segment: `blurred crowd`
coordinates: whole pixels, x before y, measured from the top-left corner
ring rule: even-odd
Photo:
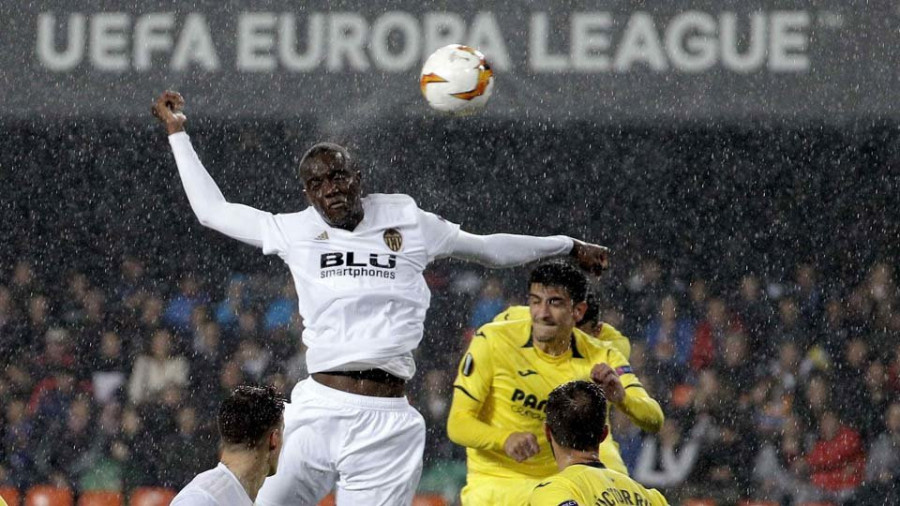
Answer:
[[[600,289],[602,319],[632,339],[631,363],[646,387],[662,405],[668,419],[659,435],[644,434],[614,413],[613,431],[632,476],[645,485],[663,490],[673,503],[688,497],[705,497],[726,505],[748,498],[791,503],[822,501],[900,504],[900,296],[892,264],[876,261],[855,279],[829,279],[814,264],[800,264],[781,280],[749,274],[737,278],[681,279],[654,260],[646,260]],[[287,277],[233,274],[221,283],[189,271],[176,278],[150,276],[142,259],[125,256],[113,273],[69,272],[60,277],[44,276],[25,258],[0,275],[0,483],[24,489],[39,483],[62,485],[78,490],[128,490],[149,484],[178,488],[217,461],[215,412],[224,393],[241,383],[269,383],[288,395],[292,386],[306,375],[302,330],[292,283]],[[457,361],[473,331],[511,303],[521,303],[524,288],[520,270],[494,275],[454,263],[441,263],[425,272],[434,297],[409,396],[429,424],[424,488],[454,496],[464,478],[464,451],[447,440],[445,429]]]

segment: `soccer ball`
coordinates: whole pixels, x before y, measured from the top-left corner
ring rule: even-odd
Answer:
[[[451,44],[437,50],[428,57],[421,71],[420,80],[421,92],[430,106],[436,110],[453,114],[469,114],[485,106],[492,92],[494,83],[493,72],[483,54],[474,48],[457,44]]]

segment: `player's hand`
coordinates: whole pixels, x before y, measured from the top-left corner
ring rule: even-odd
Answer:
[[[504,450],[506,454],[517,462],[522,462],[531,457],[537,454],[540,450],[537,438],[533,433],[525,432],[517,432],[511,434],[504,443]]]
[[[591,373],[591,379],[596,383],[600,385],[608,401],[617,404],[621,403],[625,397],[625,390],[616,372],[606,363],[600,363],[593,366]]]
[[[173,91],[167,90],[156,100],[152,107],[152,113],[165,127],[169,135],[179,132],[184,131],[183,125],[186,120],[186,116],[182,113],[185,102],[180,93]]]
[[[609,256],[610,250],[606,247],[573,239],[574,244],[570,254],[581,268],[598,276],[602,274],[609,266]]]

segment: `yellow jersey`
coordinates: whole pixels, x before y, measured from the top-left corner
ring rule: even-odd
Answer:
[[[618,373],[625,391],[625,399],[616,406],[638,426],[649,432],[657,432],[663,423],[663,413],[658,403],[646,392],[625,358],[615,349],[574,328],[569,349],[560,356],[547,355],[533,345],[531,334],[532,321],[528,319],[486,324],[478,330],[460,364],[448,421],[448,434],[451,440],[467,448],[467,464],[470,477],[481,475],[505,478],[545,478],[554,474],[557,468],[543,429],[544,407],[549,394],[555,387],[573,380],[590,380],[590,372],[595,364],[606,363]],[[530,432],[536,435],[540,448],[538,454],[520,463],[507,456],[503,447],[507,438],[514,432]],[[609,436],[600,446],[600,460],[611,469],[627,473],[613,438]]]
[[[604,322],[600,322],[599,330],[592,337],[609,344],[616,349],[629,361],[631,349],[630,340],[614,327]],[[530,310],[528,306],[511,306],[494,317],[494,322],[527,319],[531,319]]]
[[[614,506],[618,505],[637,506],[667,506],[668,502],[660,492],[654,489],[647,489],[627,476],[605,468],[601,465],[575,464],[567,467],[558,474],[547,480],[538,484],[531,493],[529,505],[534,506]]]

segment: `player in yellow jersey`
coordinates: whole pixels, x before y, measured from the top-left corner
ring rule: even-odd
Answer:
[[[578,379],[595,381],[601,386],[613,405],[645,431],[657,432],[663,423],[663,414],[658,403],[649,396],[620,352],[575,328],[575,322],[581,319],[585,310],[586,279],[583,273],[572,265],[560,262],[550,262],[538,266],[531,274],[529,281],[529,303],[531,319],[489,323],[479,329],[462,361],[454,387],[454,395],[448,421],[448,434],[451,440],[467,448],[467,484],[461,495],[463,505],[525,505],[532,487],[539,481],[555,473],[556,466],[543,430],[544,409],[548,395],[556,386]],[[615,442],[609,437],[600,447],[600,460],[610,469],[626,472]]]
[[[600,313],[599,302],[596,295],[589,290],[586,297],[587,306],[583,317],[577,323],[577,327],[587,334],[609,344],[620,352],[626,359],[630,361],[631,345],[629,339],[614,327],[606,322],[600,321]],[[531,319],[529,306],[511,306],[496,316],[493,321],[505,321],[525,319]]]
[[[661,493],[654,489],[647,489],[627,476],[605,468],[599,457],[599,441],[603,441],[608,435],[608,428],[605,423],[606,401],[602,388],[597,384],[585,381],[574,381],[560,386],[552,391],[547,400],[544,430],[560,473],[536,485],[531,494],[529,502],[530,506],[664,506],[669,504]]]

